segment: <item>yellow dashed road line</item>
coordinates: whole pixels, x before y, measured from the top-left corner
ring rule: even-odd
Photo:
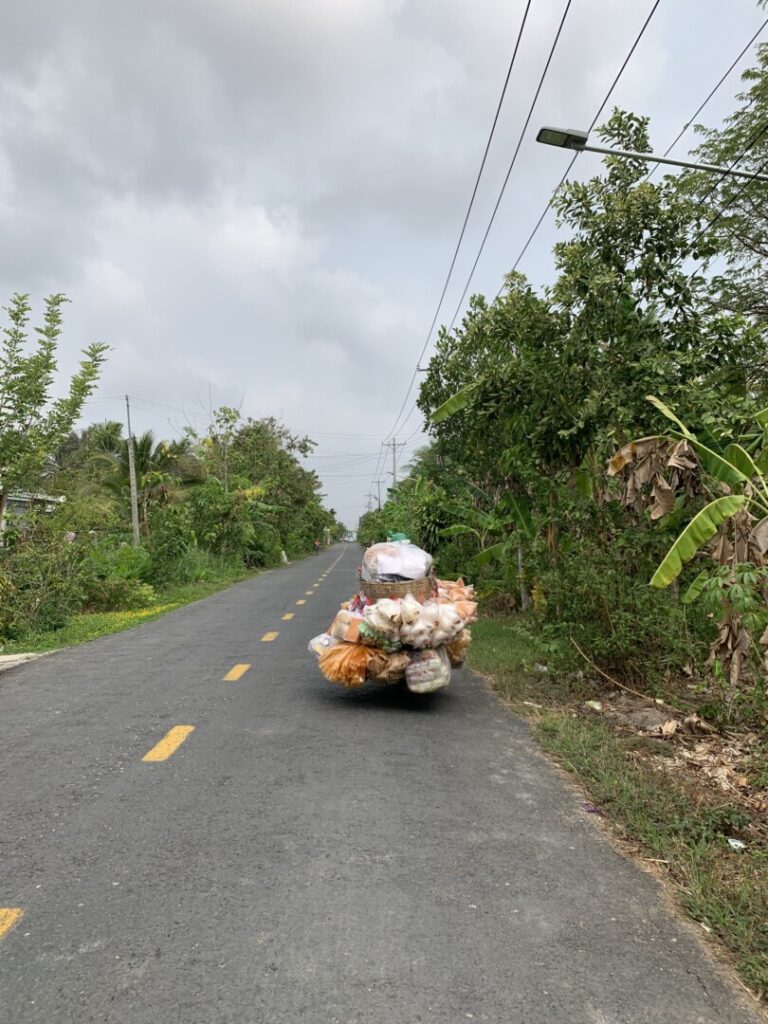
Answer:
[[[145,762],[156,762],[163,761],[170,757],[178,748],[192,731],[196,727],[189,725],[180,725],[172,728],[142,759]]]
[[[306,603],[305,599],[299,599],[301,600],[297,600],[296,605],[299,606],[305,605]]]
[[[309,590],[305,592],[306,597],[307,596],[313,596],[314,592],[313,590]]]
[[[0,938],[7,933],[15,926],[22,917],[24,912],[19,908],[12,908],[0,907]]]
[[[275,640],[279,636],[279,632],[275,631],[266,632],[261,639],[262,642],[271,642]]]
[[[282,621],[289,621],[293,618],[295,613],[287,613],[282,616]]]
[[[237,681],[250,669],[251,665],[244,663],[237,664],[223,677],[223,681]]]

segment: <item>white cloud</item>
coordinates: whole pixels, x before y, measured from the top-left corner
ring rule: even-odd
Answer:
[[[348,435],[337,447],[369,453],[391,426],[429,325],[475,176],[524,6],[523,0],[290,0],[106,4],[101,0],[70,0],[65,19],[54,0],[28,0],[11,6],[0,37],[0,290],[64,291],[70,294],[62,362],[74,367],[83,342],[97,338],[113,345],[102,389],[107,396],[125,391],[206,417],[209,404],[237,404],[245,391],[246,411],[281,413],[296,432]],[[568,160],[532,142],[533,129],[542,122],[587,125],[650,8],[620,0],[582,0],[573,7],[473,287],[493,294],[538,217]],[[661,6],[614,95],[615,102],[652,115],[653,140],[663,149],[762,19],[753,4],[726,10],[720,0],[686,0]],[[563,7],[561,0],[534,4],[442,319],[450,319],[514,147]],[[546,279],[553,228],[548,220],[523,263],[536,281]],[[328,476],[333,503],[358,508],[367,482]],[[140,425],[167,431],[184,415],[136,406]],[[712,105],[712,119],[728,111],[736,84],[735,76]],[[595,166],[581,157],[582,173]]]
[[[144,309],[145,293],[143,282],[106,259],[96,259],[88,262],[84,269],[84,288],[88,303],[94,312],[108,312],[113,315],[122,315],[127,311],[133,313]]]

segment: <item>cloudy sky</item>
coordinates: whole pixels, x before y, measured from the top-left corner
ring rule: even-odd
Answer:
[[[375,477],[387,481],[378,456],[399,410],[436,306],[486,140],[524,7],[524,0],[137,0],[26,0],[3,6],[0,27],[0,294],[66,292],[69,298],[61,368],[71,370],[87,341],[106,341],[113,347],[97,397],[88,406],[86,421],[121,417],[120,394],[132,395],[135,427],[171,437],[190,423],[204,430],[211,406],[236,405],[248,416],[274,415],[319,441],[313,464],[342,520],[354,525]],[[575,0],[471,290],[495,294],[564,169],[569,157],[533,141],[540,123],[587,127],[652,5],[652,0]],[[654,146],[663,151],[765,17],[752,0],[663,0],[612,100],[651,117]],[[440,320],[450,321],[472,265],[566,1],[534,0],[467,237]],[[549,280],[554,226],[548,221],[520,266],[537,285]],[[734,73],[701,117],[713,125],[731,110],[739,76]],[[408,442],[402,460],[419,444],[419,418],[414,413],[396,433]],[[582,176],[595,168],[587,154],[576,164]]]

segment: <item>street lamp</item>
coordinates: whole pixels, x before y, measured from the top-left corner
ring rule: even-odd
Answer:
[[[588,144],[588,133],[580,130],[559,128],[547,126],[541,128],[537,135],[537,142],[548,145],[580,152],[586,151],[655,163],[661,163],[703,171],[744,178],[756,181],[768,181],[768,175],[735,170],[730,168],[669,158],[648,153],[619,150]]]

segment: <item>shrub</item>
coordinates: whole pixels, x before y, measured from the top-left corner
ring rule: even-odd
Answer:
[[[280,561],[282,546],[278,531],[272,526],[267,523],[256,521],[253,526],[253,534],[249,542],[246,554],[246,563],[251,567],[277,565]]]
[[[151,578],[154,583],[163,584],[178,582],[189,582],[198,577],[190,577],[179,568],[185,559],[194,558],[196,539],[192,524],[192,516],[187,505],[179,504],[153,508],[150,521],[151,551]]]
[[[569,642],[572,636],[599,666],[620,678],[653,683],[670,674],[678,674],[693,659],[704,659],[707,647],[706,626],[698,625],[693,632],[674,590],[659,592],[651,588],[648,582],[665,550],[666,538],[642,526],[586,536],[562,538],[557,565],[544,570],[540,575],[542,632],[565,661],[580,658]]]
[[[69,617],[81,609],[84,593],[84,581],[82,569],[82,552],[76,544],[67,542],[47,523],[34,525],[23,538],[6,538],[4,547],[0,552],[0,635],[3,640],[18,638],[28,632],[58,629],[65,625]]]
[[[148,606],[155,596],[154,589],[147,581],[151,574],[152,564],[149,552],[144,547],[133,547],[124,539],[113,537],[98,542],[88,552],[81,567],[84,607],[90,611],[132,610]]]

